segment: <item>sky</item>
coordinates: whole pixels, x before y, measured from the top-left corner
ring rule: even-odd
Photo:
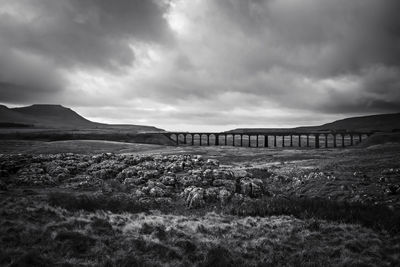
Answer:
[[[11,107],[35,104],[60,104],[71,108],[87,118],[99,122],[150,125],[168,130],[207,131],[221,131],[242,127],[289,127],[307,125],[316,125],[351,116],[396,112],[400,110],[400,1],[395,0],[175,0],[0,0],[0,103]]]

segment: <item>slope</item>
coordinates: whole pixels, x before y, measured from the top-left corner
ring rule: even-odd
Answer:
[[[400,129],[400,113],[395,113],[391,114],[382,114],[347,118],[328,123],[318,126],[309,126],[290,128],[240,128],[228,131],[229,132],[241,133],[254,132],[266,133],[275,131],[282,132],[296,132],[321,131],[325,130],[348,131],[392,131]]]
[[[133,133],[144,132],[158,132],[163,130],[152,126],[134,125],[118,125],[98,123],[88,120],[71,109],[60,105],[39,104],[35,104],[30,106],[15,108],[9,108],[3,105],[0,105],[0,127],[12,127],[31,126],[35,128],[67,129],[88,129],[96,131],[103,130],[109,132],[129,132]]]

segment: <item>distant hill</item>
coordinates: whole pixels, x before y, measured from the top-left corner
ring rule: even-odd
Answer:
[[[227,132],[243,133],[250,132],[270,132],[277,131],[286,132],[293,131],[304,132],[332,130],[341,131],[391,131],[400,129],[400,113],[395,113],[391,114],[385,114],[375,115],[356,117],[352,117],[335,121],[318,126],[308,126],[292,128],[239,128]]]
[[[116,125],[99,123],[88,120],[69,108],[59,105],[51,105],[35,104],[30,106],[17,108],[9,108],[3,105],[0,105],[0,126],[7,127],[25,127],[61,129],[105,129],[138,132],[143,132],[164,131],[153,126],[131,125]]]
[[[69,108],[64,107],[60,105],[42,105],[36,104],[31,106],[15,108],[8,109],[18,115],[20,115],[27,119],[27,120],[32,121],[35,126],[50,126],[58,128],[59,127],[94,127],[98,126],[98,123],[92,122],[86,119],[78,114],[74,111]]]
[[[347,130],[370,131],[390,131],[400,129],[400,113],[394,113],[392,114],[383,114],[366,116],[354,117],[339,120],[319,126],[309,127],[298,127],[297,129],[323,130]]]
[[[19,113],[14,111],[3,105],[0,105],[0,123],[1,123],[5,125],[14,125],[12,124],[20,125],[33,126],[33,124],[37,122],[34,118]]]

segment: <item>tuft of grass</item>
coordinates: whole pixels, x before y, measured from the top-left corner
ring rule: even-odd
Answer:
[[[385,230],[392,233],[400,233],[400,212],[389,208],[383,205],[370,205],[357,202],[336,201],[319,198],[300,198],[292,197],[290,198],[268,198],[247,200],[241,203],[235,203],[226,207],[226,211],[231,214],[242,216],[261,216],[284,215],[292,215],[301,219],[321,219],[329,221],[357,224],[377,230]],[[315,224],[312,228],[318,227]]]
[[[169,208],[169,203],[160,203],[155,199],[150,199],[146,201],[142,201],[126,194],[117,194],[110,196],[102,194],[80,194],[56,192],[48,193],[48,201],[50,205],[64,208],[71,211],[83,210],[91,212],[99,210],[104,210],[116,213],[129,212],[133,213],[146,212],[153,209],[166,210]]]
[[[399,235],[390,235],[386,232],[378,232],[356,225],[339,224],[316,219],[299,220],[291,216],[271,216],[263,218],[242,217],[212,213],[208,213],[202,216],[165,214],[158,212],[135,214],[126,213],[118,214],[107,212],[68,211],[57,207],[50,207],[44,201],[36,202],[14,197],[1,202],[7,209],[0,221],[0,236],[14,236],[19,233],[17,242],[2,238],[0,244],[0,265],[9,266],[14,263],[18,266],[113,266],[355,266],[399,266],[398,252],[400,242]],[[32,250],[37,251],[27,256],[25,254]]]
[[[92,223],[91,225],[94,233],[101,235],[113,234],[113,229],[110,223],[106,220],[102,218],[95,218]]]

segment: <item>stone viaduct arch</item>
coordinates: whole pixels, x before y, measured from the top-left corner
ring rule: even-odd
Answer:
[[[326,131],[322,132],[273,132],[263,133],[257,132],[237,133],[219,132],[221,133],[211,132],[167,132],[159,133],[166,136],[170,139],[177,145],[191,145],[208,146],[212,145],[217,146],[222,146],[271,147],[298,147],[333,148],[351,146],[356,145],[370,136],[374,132],[345,132]]]

